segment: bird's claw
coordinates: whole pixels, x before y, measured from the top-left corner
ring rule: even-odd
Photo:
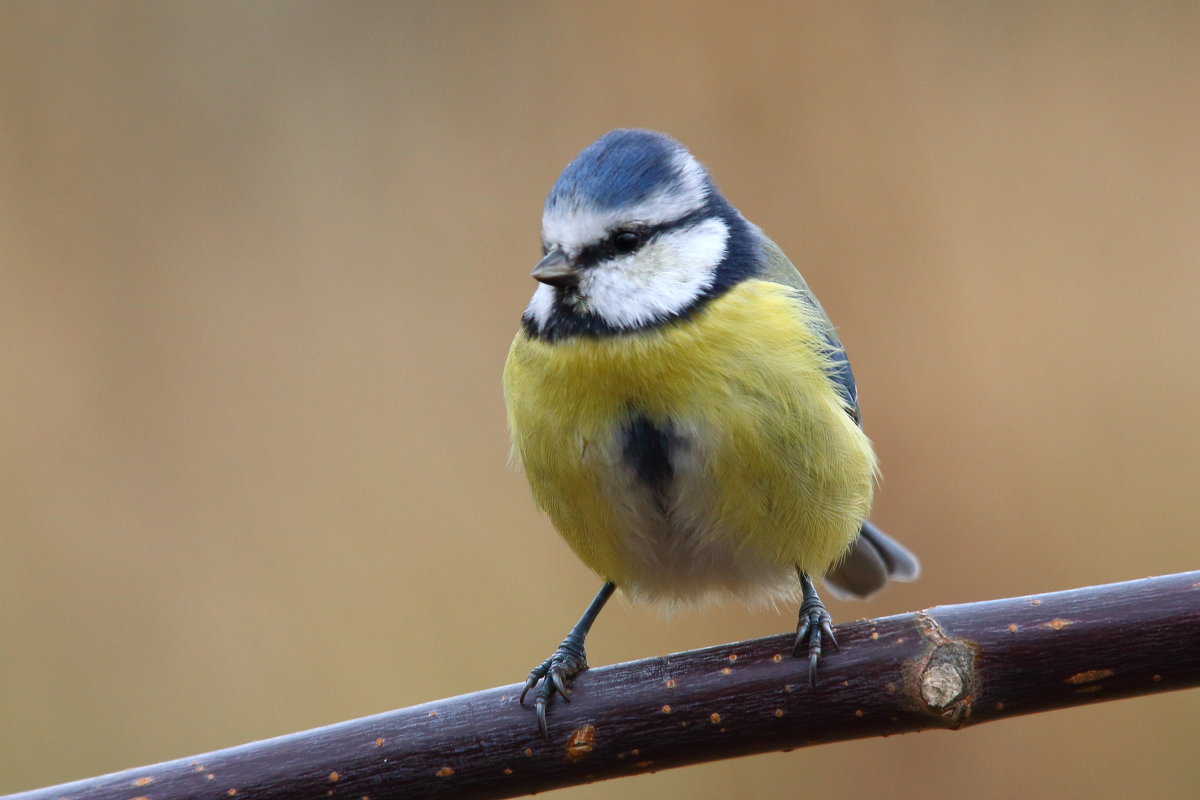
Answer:
[[[544,737],[548,738],[548,730],[546,717],[548,705],[556,693],[569,704],[571,691],[567,683],[588,667],[586,655],[582,647],[577,646],[570,642],[564,642],[551,657],[530,671],[519,700],[522,705],[527,694],[536,687],[535,704],[539,730]]]
[[[554,685],[555,689],[565,702],[570,702],[570,690],[566,687],[563,673],[552,669],[550,675]]]
[[[800,657],[806,646],[809,663],[809,678],[810,686],[815,688],[819,661],[822,655],[823,642],[827,641],[835,649],[839,649],[832,627],[832,618],[819,599],[815,595],[803,601],[799,613],[799,619],[793,649],[793,656]]]

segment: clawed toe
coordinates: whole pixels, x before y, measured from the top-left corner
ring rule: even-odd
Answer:
[[[793,656],[800,657],[807,652],[809,663],[809,685],[815,687],[819,662],[826,642],[836,650],[838,645],[832,629],[832,618],[822,606],[808,609],[802,607],[793,648]]]
[[[547,708],[556,694],[562,698],[564,702],[570,702],[570,694],[569,681],[587,668],[586,655],[583,650],[565,641],[553,655],[530,672],[520,698],[522,705],[527,694],[536,687],[535,706],[539,729],[544,737],[548,737]]]
[[[793,656],[800,657],[806,653],[808,658],[810,686],[815,688],[819,663],[823,652],[823,647],[826,642],[834,648],[838,649],[838,644],[832,628],[832,618],[817,594],[811,580],[801,571],[800,578],[804,598],[800,608],[797,629],[793,647]]]

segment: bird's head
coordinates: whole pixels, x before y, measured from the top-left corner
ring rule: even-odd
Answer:
[[[736,246],[752,235],[750,226],[722,197],[704,168],[683,146],[666,135],[644,130],[613,130],[585,149],[562,172],[547,197],[542,218],[543,257],[531,274],[541,283],[525,314],[526,326],[534,333],[553,337],[575,333],[606,333],[628,331],[659,324],[687,313],[712,293],[727,287],[734,272],[745,273],[750,265],[730,265],[731,254],[744,261],[748,248]]]

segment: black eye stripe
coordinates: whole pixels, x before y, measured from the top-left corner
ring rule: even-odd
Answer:
[[[712,216],[708,209],[701,209],[675,220],[650,226],[642,225],[632,225],[620,228],[611,232],[602,240],[585,247],[576,258],[576,264],[581,268],[587,268],[620,255],[627,255],[640,249],[661,233],[693,226],[699,222]],[[635,233],[638,237],[637,245],[629,249],[623,249],[616,243],[616,237],[625,233]]]
[[[577,264],[581,267],[590,267],[596,264],[620,255],[626,255],[640,249],[659,231],[654,228],[641,227],[624,229],[615,232],[599,242],[589,245],[582,250],[576,260]],[[626,249],[619,248],[616,242],[616,236],[626,233],[635,233],[638,237],[638,241],[634,247]]]

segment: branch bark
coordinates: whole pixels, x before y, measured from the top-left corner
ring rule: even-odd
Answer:
[[[250,797],[281,800],[302,796],[382,800],[441,797],[498,798],[734,756],[933,728],[957,728],[1011,716],[1200,685],[1200,575],[1200,571],[1052,593],[957,605],[836,626],[841,649],[827,654],[816,691],[807,686],[806,664],[789,656],[791,635],[775,636],[589,670],[576,680],[573,703],[556,702],[550,713],[550,741],[540,738],[532,709],[518,705],[519,684],[496,688],[197,756],[8,796],[10,800],[110,800]]]

